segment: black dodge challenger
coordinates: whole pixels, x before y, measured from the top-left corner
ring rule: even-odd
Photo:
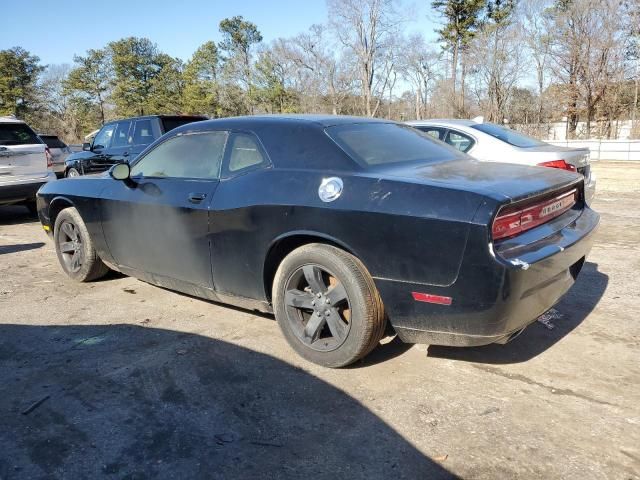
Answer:
[[[347,365],[367,355],[385,334],[394,332],[405,342],[468,346],[507,342],[557,302],[576,280],[591,247],[599,216],[584,203],[582,175],[553,169],[478,162],[412,128],[388,121],[338,116],[255,116],[205,121],[178,127],[149,146],[132,164],[119,164],[101,176],[49,182],[38,193],[39,216],[45,230],[53,236],[60,264],[69,277],[82,282],[97,279],[113,269],[157,285],[207,299],[273,313],[289,343],[303,358],[332,368]]]

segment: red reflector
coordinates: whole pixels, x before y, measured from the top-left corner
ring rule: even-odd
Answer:
[[[438,304],[443,305],[452,305],[452,298],[444,296],[423,293],[417,292],[412,292],[412,295],[415,301]]]
[[[576,201],[576,196],[577,190],[574,189],[570,191],[549,199],[549,198],[531,206],[519,208],[508,208],[500,212],[493,222],[492,231],[492,235],[494,240],[510,237],[526,231],[549,221],[572,208]]]
[[[577,171],[575,166],[571,164],[566,163],[565,160],[555,160],[553,161],[549,161],[543,162],[538,164],[538,166],[548,167],[553,168],[562,169],[570,171],[575,172]]]

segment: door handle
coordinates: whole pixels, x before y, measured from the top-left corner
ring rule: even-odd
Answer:
[[[129,156],[129,152],[127,151],[126,150],[123,154],[124,158],[125,157]]]
[[[207,194],[205,193],[190,193],[188,196],[189,201],[192,203],[199,203],[203,201],[206,198]]]

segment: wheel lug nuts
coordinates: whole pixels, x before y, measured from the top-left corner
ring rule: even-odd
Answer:
[[[327,298],[326,301],[327,304],[330,304],[331,303],[330,299]]]
[[[315,306],[316,302],[314,299],[311,303],[311,305]]]
[[[326,316],[329,316],[330,314],[330,310],[326,310],[325,313]]]
[[[318,299],[319,298],[321,297],[321,293],[319,293],[316,295]]]

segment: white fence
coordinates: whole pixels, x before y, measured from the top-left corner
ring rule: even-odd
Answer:
[[[592,160],[608,160],[631,161],[640,161],[640,140],[603,140],[595,139],[593,140],[564,140],[560,141],[554,140],[547,140],[547,143],[555,145],[576,148],[589,148]]]

